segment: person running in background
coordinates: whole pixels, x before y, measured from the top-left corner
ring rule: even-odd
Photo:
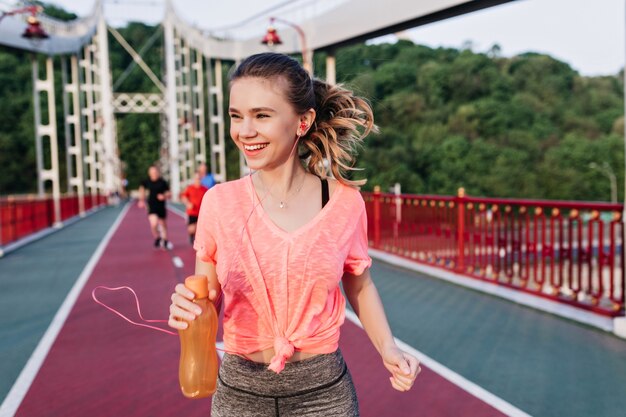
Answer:
[[[208,189],[212,188],[216,183],[214,175],[210,172],[208,172],[207,166],[205,163],[201,163],[198,167],[198,171],[200,175],[201,179],[201,184]]]
[[[209,189],[201,184],[201,176],[199,172],[194,173],[194,182],[185,189],[181,195],[181,201],[185,204],[188,217],[188,224],[187,229],[191,244],[193,245],[195,237],[196,228],[200,207],[204,193]]]
[[[143,209],[146,205],[146,189],[148,192],[148,217],[154,241],[154,248],[172,249],[173,245],[167,239],[166,208],[166,201],[171,195],[168,183],[162,178],[159,169],[153,165],[148,170],[148,178],[141,183],[139,190],[139,196],[138,207]]]

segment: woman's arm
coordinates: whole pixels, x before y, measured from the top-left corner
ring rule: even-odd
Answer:
[[[195,319],[201,312],[200,307],[192,302],[195,294],[182,283],[175,286],[175,291],[171,297],[172,303],[170,306],[170,313],[168,323],[169,326],[176,329],[185,329],[188,325],[184,320],[190,321]],[[205,262],[196,257],[195,275],[204,275],[208,277],[209,299],[216,304],[216,309],[219,311],[221,304],[219,297],[221,289],[217,276],[215,265],[213,263]]]
[[[357,276],[346,273],[343,278],[343,287],[349,302],[358,317],[377,351],[381,353],[387,345],[395,345],[392,333],[390,328],[377,290],[371,278],[368,268],[361,275]]]
[[[396,345],[390,328],[377,290],[371,278],[370,272],[367,268],[361,275],[357,276],[346,273],[343,278],[343,287],[350,304],[359,318],[368,336],[381,356],[385,367],[392,373],[390,380],[393,387],[400,391],[407,391],[411,388],[416,377],[420,371],[419,362],[415,357],[399,349]]]
[[[195,274],[198,275],[203,275],[207,276],[208,280],[209,294],[209,298],[213,303],[217,302],[216,307],[219,313],[221,305],[221,287],[217,275],[215,263],[207,262],[202,261],[199,257],[196,257]]]

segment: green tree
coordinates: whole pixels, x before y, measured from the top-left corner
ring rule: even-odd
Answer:
[[[471,49],[431,48],[403,40],[392,44],[357,44],[335,50],[338,81],[371,101],[380,133],[371,135],[364,142],[357,166],[364,171],[352,173],[354,178],[369,178],[365,190],[379,184],[385,191],[399,181],[404,192],[452,194],[463,185],[469,194],[478,196],[608,200],[609,181],[601,172],[589,168],[589,163],[608,164],[618,177],[620,197],[623,192],[624,151],[623,146],[624,118],[623,73],[599,77],[582,77],[567,64],[544,54],[529,53],[504,58],[495,46],[486,53],[474,53]],[[0,194],[31,192],[36,189],[36,176],[30,56],[19,51],[0,49],[0,165],[3,173],[0,177]],[[156,115],[119,115],[116,123],[120,151],[131,187],[135,187],[144,176],[148,166],[160,158],[160,123]],[[118,81],[133,60],[113,38],[109,36],[111,68],[116,92],[154,92],[159,91],[138,66]],[[150,44],[143,58],[156,75],[163,78],[163,42],[159,27],[135,22],[117,29],[136,50]],[[232,141],[226,140],[227,179],[239,177],[239,153]],[[62,188],[65,188],[64,141],[61,108],[59,104],[58,117]],[[318,76],[325,75],[325,53],[315,53],[315,69]],[[71,19],[75,16],[52,6],[46,13],[62,19]],[[229,65],[224,65],[223,88],[227,92]],[[57,99],[60,104],[60,77],[56,74]],[[226,119],[226,134],[228,138],[229,121]]]

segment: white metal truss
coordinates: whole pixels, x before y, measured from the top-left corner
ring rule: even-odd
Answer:
[[[222,61],[218,59],[214,60],[206,57],[206,66],[208,97],[208,113],[211,168],[216,181],[221,182],[226,181],[225,132],[224,114],[223,110],[224,96],[223,92]]]
[[[181,38],[175,30],[174,42],[176,81],[176,86],[179,152],[178,156],[180,173],[181,189],[185,187],[189,182],[193,169],[194,156],[192,124],[191,75],[191,51],[189,46],[185,39]]]
[[[192,49],[190,57],[191,59],[190,77],[191,95],[192,138],[193,146],[193,170],[195,171],[200,163],[206,163],[206,142],[205,121],[204,88],[203,55],[197,50]]]
[[[111,89],[107,33],[106,25],[103,16],[98,23],[98,29],[90,43],[84,46],[82,58],[79,62],[80,73],[79,78],[81,126],[82,134],[83,178],[75,181],[81,181],[92,196],[92,204],[96,203],[97,195],[108,195],[121,189],[121,166],[115,133],[115,120],[113,116],[113,97]]]
[[[80,86],[78,62],[78,57],[72,54],[69,58],[69,69],[68,66],[68,58],[63,56],[62,61],[63,100],[64,118],[67,173],[67,184],[69,193],[74,193],[78,196],[79,212],[82,216],[85,210],[84,199],[84,184],[82,152],[81,110],[80,101]]]
[[[48,180],[51,184],[54,208],[54,223],[58,225],[61,223],[60,194],[58,151],[54,80],[53,57],[47,57],[45,61],[45,78],[41,79],[39,75],[39,58],[33,57],[32,64],[35,120],[36,151],[38,174],[38,194],[43,197],[45,193],[45,185]],[[46,114],[47,124],[42,121],[41,96],[42,92],[46,94],[47,107]]]
[[[169,164],[169,172],[170,186],[173,198],[176,199],[181,190],[180,183],[179,153],[178,138],[178,120],[177,116],[176,65],[174,27],[170,19],[164,20],[164,40],[166,72],[166,92],[168,136]]]
[[[163,177],[169,181],[171,188],[170,162],[169,139],[169,121],[167,110],[167,106],[163,111],[159,113],[159,120],[161,128],[160,130],[161,134],[161,141],[159,157],[159,164],[161,169],[161,173]]]
[[[93,156],[92,165],[92,171],[96,174],[89,179],[92,181],[92,190],[96,190],[94,194],[104,194],[103,167],[104,156],[103,135],[102,98],[101,90],[102,90],[100,75],[101,75],[100,66],[100,60],[98,36],[96,35],[92,41],[91,58],[92,62],[91,69],[92,71],[91,76],[92,82],[91,87],[91,91],[93,98],[93,137],[91,155]]]
[[[97,182],[97,178],[98,174],[97,170],[95,148],[95,108],[94,85],[94,63],[93,58],[95,47],[93,42],[83,47],[83,56],[79,63],[80,71],[81,109],[82,121],[81,126],[82,130],[84,175],[84,183],[89,192],[92,197],[92,203],[95,203],[95,199],[98,193]]]
[[[115,132],[115,122],[112,103],[113,102],[108,43],[108,32],[104,15],[100,14],[97,31],[100,90],[101,97],[100,104],[101,129],[102,133],[103,157],[102,161],[103,174],[102,189],[104,195],[108,195],[121,188],[120,177],[121,167]]]
[[[166,103],[162,94],[152,93],[113,93],[113,109],[115,113],[144,113],[148,114],[153,113],[160,113],[166,111]]]
[[[226,180],[222,81],[221,60],[211,61],[200,49],[192,47],[189,38],[179,31],[170,20],[166,19],[164,23],[166,63],[166,97],[169,138],[168,145],[170,158],[169,165],[170,184],[174,198],[178,196],[182,187],[189,183],[198,164],[207,160],[205,109],[205,93],[204,76],[206,72],[207,83],[208,114],[210,150],[210,168],[216,180],[222,182]]]

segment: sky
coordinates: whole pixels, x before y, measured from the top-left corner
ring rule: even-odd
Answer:
[[[474,52],[485,52],[495,44],[500,45],[502,56],[511,56],[530,51],[548,54],[569,64],[581,74],[590,76],[616,74],[624,65],[625,59],[626,17],[624,0],[520,0],[410,30],[406,34],[417,43],[435,47],[442,46],[459,48],[470,43]],[[218,0],[173,0],[178,14],[190,23],[201,28],[208,29],[240,22],[276,4],[284,3],[284,0],[238,0],[234,1]],[[104,0],[106,17],[110,25],[119,26],[130,20],[142,21],[151,24],[159,23],[163,15],[163,0]],[[81,16],[89,13],[96,0],[47,0]],[[6,9],[11,0],[0,0],[2,10]],[[375,41],[388,41],[394,38],[387,37]]]

